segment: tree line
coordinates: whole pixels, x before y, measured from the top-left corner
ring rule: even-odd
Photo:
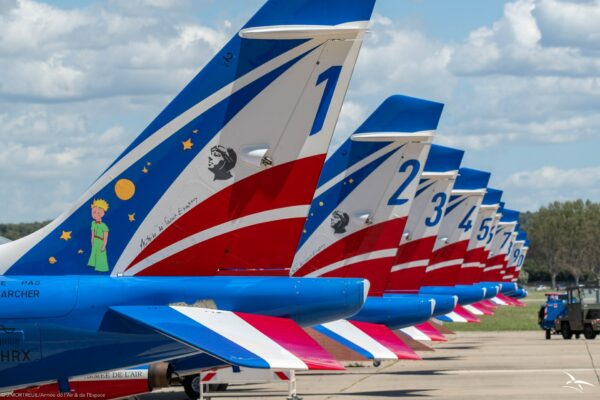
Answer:
[[[38,230],[49,223],[51,221],[46,221],[44,222],[21,223],[9,224],[0,224],[0,236],[11,240],[15,240],[34,232]]]
[[[558,280],[570,280],[578,284],[584,281],[590,281],[597,282],[600,277],[600,204],[589,201],[577,200],[578,201],[554,202],[536,211],[522,214],[521,223],[522,228],[526,230],[531,243],[524,268],[523,281],[551,281],[554,289]]]

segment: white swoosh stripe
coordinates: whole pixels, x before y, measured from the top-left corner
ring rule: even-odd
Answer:
[[[397,272],[397,271],[409,269],[414,268],[427,266],[429,262],[429,259],[425,259],[421,260],[413,261],[393,266],[391,272]]]
[[[466,263],[462,265],[462,268],[479,268],[483,265],[481,263],[477,262],[472,262],[470,263]]]
[[[210,239],[233,231],[262,223],[293,218],[305,217],[308,213],[309,205],[295,206],[276,209],[254,214],[229,221],[187,237],[155,253],[136,264],[125,272],[126,275],[135,275],[146,268],[186,249]]]
[[[462,264],[463,259],[454,259],[447,261],[438,263],[427,267],[426,272],[429,272],[445,268],[459,264]]]
[[[344,179],[368,164],[377,159],[383,155],[391,151],[392,149],[402,147],[403,144],[394,142],[358,162],[349,168],[344,170],[339,174],[328,181],[319,187],[315,192],[313,198],[316,198],[340,181]]]
[[[484,268],[484,272],[486,272],[494,270],[500,269],[504,266],[501,264],[500,265],[496,265]]]
[[[509,280],[513,278],[515,276],[513,275],[506,275],[501,278],[504,280]]]
[[[365,253],[336,262],[325,267],[321,268],[306,275],[306,277],[318,277],[335,270],[349,265],[364,261],[391,257],[396,256],[397,248],[392,248],[373,252]]]

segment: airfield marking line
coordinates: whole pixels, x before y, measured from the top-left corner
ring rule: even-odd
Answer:
[[[537,373],[558,372],[562,372],[566,370],[576,372],[595,372],[600,371],[600,369],[586,368],[550,368],[548,369],[508,369],[486,370],[453,370],[441,371],[442,373],[450,375],[471,374],[492,374],[496,373],[500,374],[509,373]]]
[[[377,375],[381,372],[397,364],[398,361],[395,361],[378,370],[373,373],[364,375],[361,379],[359,379],[350,385],[342,389],[337,393],[335,395],[331,395],[325,398],[325,400],[329,400],[329,399],[333,398],[333,396],[343,393],[364,381]]]

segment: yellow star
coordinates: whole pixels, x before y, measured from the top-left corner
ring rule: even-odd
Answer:
[[[192,142],[191,138],[187,140],[183,142],[182,141],[183,149],[184,150],[191,150],[193,146],[193,142]]]
[[[348,181],[351,185],[354,181],[351,177]]]
[[[129,222],[134,222],[135,220],[135,213],[131,214],[128,214],[128,218]]]
[[[320,207],[324,206],[324,202],[320,201],[319,204],[319,206],[322,206]]]
[[[147,162],[147,166],[151,166],[152,165],[151,162]]]
[[[193,129],[193,134],[197,134],[200,132],[198,131],[200,130],[196,129],[194,131]]]
[[[55,265],[53,264],[57,263],[57,259],[54,257],[50,257],[48,260],[48,261],[51,265]]]
[[[148,170],[145,166],[142,170],[143,173],[146,174],[148,173]]]
[[[81,254],[80,255],[84,253],[83,249],[79,249],[77,253],[77,254]]]
[[[60,238],[61,240],[65,240],[66,241],[71,240],[71,237],[72,231],[65,231],[63,230],[61,235]]]

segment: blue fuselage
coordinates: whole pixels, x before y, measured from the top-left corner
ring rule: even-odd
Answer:
[[[190,356],[198,352],[173,340],[118,316],[108,309],[113,306],[189,304],[213,304],[217,309],[293,318],[299,324],[306,326],[349,317],[358,312],[364,301],[365,281],[358,279],[313,279],[250,277],[53,277],[0,277],[0,388],[5,388],[66,379],[74,376]]]
[[[458,305],[468,305],[483,300],[486,293],[486,288],[479,286],[470,286],[467,285],[463,286],[425,286],[420,288],[419,294],[424,295],[439,295],[458,296]]]
[[[432,317],[435,302],[428,296],[408,295],[387,295],[383,297],[368,297],[363,307],[352,319],[358,321],[385,325],[391,329],[398,329],[418,324],[426,321]]]

